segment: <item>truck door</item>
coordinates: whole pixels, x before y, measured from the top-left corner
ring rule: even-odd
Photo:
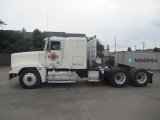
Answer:
[[[48,46],[49,48],[49,44],[50,46],[50,51],[47,52],[46,59],[46,65],[49,67],[53,67],[60,66],[62,61],[61,58],[61,42],[59,41],[50,41],[50,44],[49,43]]]

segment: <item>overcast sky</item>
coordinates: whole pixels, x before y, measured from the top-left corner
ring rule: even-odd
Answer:
[[[119,46],[119,51],[126,50],[130,46],[132,50],[135,50],[135,44],[137,49],[143,49],[143,42],[145,42],[145,49],[157,47],[160,47],[160,0],[0,0],[0,18],[8,25],[1,29],[10,30],[20,30],[24,27],[28,32],[32,32],[33,30],[37,28],[42,31],[66,32],[69,33],[84,33],[88,36],[96,35],[102,44],[106,47],[108,43],[110,47],[111,51],[114,51],[115,37],[116,35],[117,43],[117,51]],[[48,27],[46,26],[48,22]]]

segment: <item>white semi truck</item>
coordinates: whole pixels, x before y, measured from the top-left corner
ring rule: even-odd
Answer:
[[[21,85],[25,88],[29,88],[30,89],[39,87],[41,83],[47,82],[50,83],[75,83],[76,81],[77,75],[82,78],[87,77],[89,82],[98,82],[102,80],[109,81],[113,86],[118,87],[123,87],[127,85],[129,80],[133,85],[142,87],[147,85],[148,83],[152,83],[152,77],[153,73],[144,69],[139,69],[135,68],[119,63],[117,67],[109,68],[100,68],[97,66],[100,61],[96,54],[97,52],[97,40],[95,36],[90,38],[86,37],[57,37],[53,36],[45,39],[45,44],[44,51],[28,52],[19,53],[15,53],[11,55],[11,65],[9,73],[9,79],[14,77],[19,76],[19,81]]]

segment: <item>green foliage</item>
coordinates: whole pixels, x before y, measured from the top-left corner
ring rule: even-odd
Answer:
[[[101,52],[104,51],[104,47],[99,41],[98,39],[97,44],[97,49],[98,53],[100,50]]]
[[[20,32],[9,30],[0,30],[0,52],[3,53],[13,53],[11,48],[10,47],[12,46],[14,52],[14,49],[18,49],[16,48],[21,47],[23,46],[16,46],[17,42],[19,42],[19,40],[23,40],[23,38],[22,34],[18,33]]]
[[[0,30],[0,53],[5,53],[10,54],[18,52],[26,52],[31,50],[29,49],[34,50],[43,50],[44,46],[44,40],[45,36],[37,29],[35,31],[34,29],[33,35],[31,40],[28,40],[24,39],[22,32],[9,30]]]
[[[129,48],[128,46],[128,50],[126,51],[132,51],[130,46]]]
[[[8,25],[6,23],[1,20],[0,21],[0,27],[3,27],[3,25]]]
[[[38,50],[43,50],[44,46],[44,41],[45,35],[42,33],[40,33],[42,32],[37,29],[36,28],[33,32],[31,40],[32,41],[33,49],[33,50],[37,51]]]
[[[22,38],[21,40],[17,40],[14,44],[10,44],[3,52],[4,53],[11,53],[9,54],[14,53],[21,52],[25,52],[30,50],[29,45],[29,43],[24,41]]]
[[[155,47],[153,50],[153,52],[160,52],[160,48]]]
[[[102,51],[104,51],[104,47],[99,41],[98,39],[97,44],[97,56],[101,58],[105,56],[104,55]]]
[[[23,34],[23,32],[27,32],[25,28],[23,27],[21,31]]]
[[[101,58],[105,56],[104,55],[103,52],[99,51],[98,53],[97,51],[97,56]]]

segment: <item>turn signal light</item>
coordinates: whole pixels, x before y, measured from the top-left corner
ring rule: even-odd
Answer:
[[[12,67],[11,68],[10,66],[9,71],[12,71]]]

